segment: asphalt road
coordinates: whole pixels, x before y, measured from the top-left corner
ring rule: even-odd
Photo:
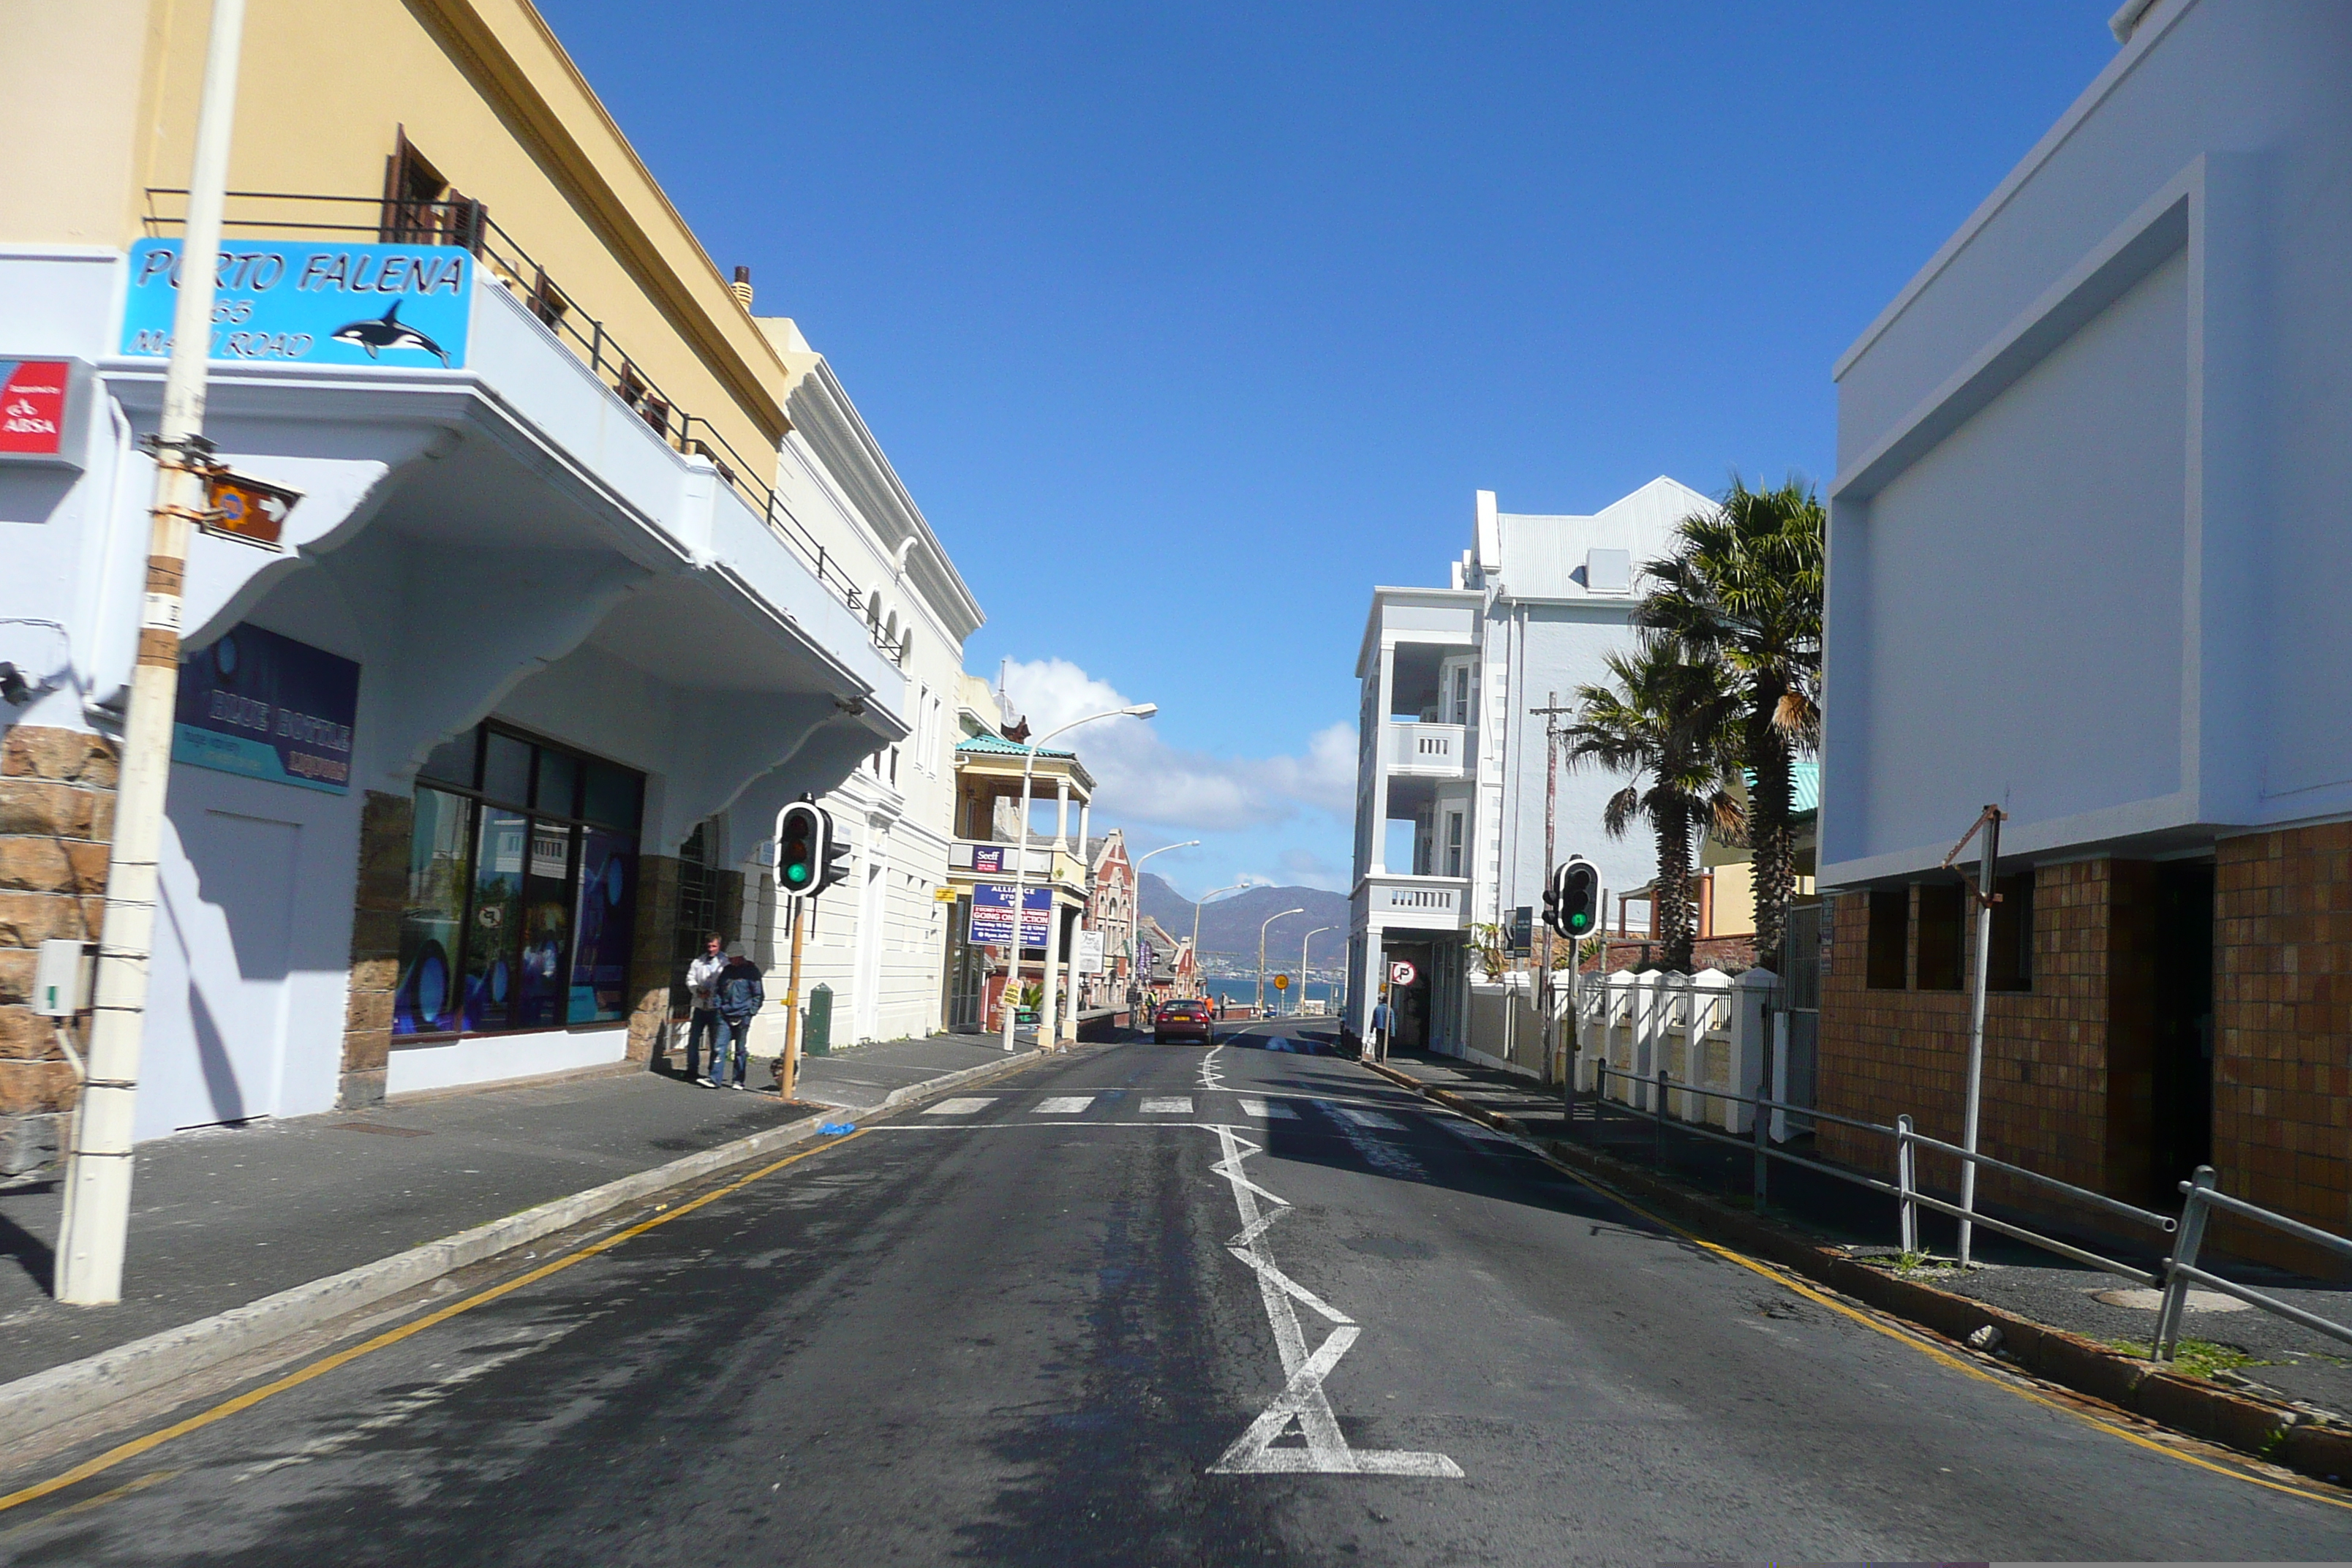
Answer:
[[[1521,1152],[1332,1058],[1257,1042],[1099,1047],[877,1124],[570,1266],[0,1516],[0,1560],[14,1563],[1538,1563],[1712,1559],[2341,1559],[2352,1555],[2352,1511],[2157,1452],[1954,1366],[1655,1227]]]

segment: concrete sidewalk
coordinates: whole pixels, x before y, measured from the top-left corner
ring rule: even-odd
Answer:
[[[1399,1053],[1381,1065],[1479,1109],[1510,1117],[1526,1136],[1595,1149],[1721,1201],[1744,1205],[1753,1197],[1753,1152],[1682,1132],[1669,1121],[1663,1140],[1650,1117],[1615,1105],[1597,1118],[1591,1096],[1580,1096],[1571,1117],[1559,1091],[1511,1072],[1447,1058]],[[1922,1210],[1920,1245],[1941,1260],[1904,1276],[2107,1346],[2150,1340],[2156,1318],[2154,1294],[2135,1281],[2098,1272],[1979,1227],[1971,1250],[1979,1266],[1964,1274],[1948,1261],[1957,1247],[1957,1222]],[[2192,1292],[2183,1336],[2220,1348],[2209,1361],[2217,1382],[2352,1419],[2352,1348],[2214,1291]],[[1861,1259],[1894,1268],[1900,1222],[1892,1197],[1776,1160],[1769,1166],[1768,1204],[1772,1218]],[[2205,1266],[2319,1316],[2352,1325],[2352,1290],[2255,1265],[2236,1265],[2208,1256]],[[2098,1235],[1987,1205],[1986,1211],[2152,1272],[2165,1249],[2163,1237]],[[1780,1147],[1812,1159],[1810,1137]]]
[[[1034,1058],[1028,1049],[1008,1057],[992,1039],[947,1036],[873,1045],[805,1062],[793,1105],[776,1100],[767,1062],[752,1063],[753,1093],[716,1090],[646,1069],[391,1102],[366,1110],[184,1133],[140,1146],[123,1300],[108,1308],[63,1308],[49,1297],[62,1187],[54,1180],[0,1193],[0,1385],[194,1322],[469,1229],[763,1133],[873,1112],[894,1092]]]

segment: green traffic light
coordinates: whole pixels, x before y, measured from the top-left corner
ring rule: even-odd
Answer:
[[[793,864],[787,867],[785,874],[787,880],[795,884],[803,883],[808,880],[809,869],[805,864]]]

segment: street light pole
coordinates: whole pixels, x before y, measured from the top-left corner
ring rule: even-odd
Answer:
[[[1157,712],[1156,704],[1145,703],[1095,713],[1066,723],[1032,742],[1022,742],[1025,748],[1021,809],[1007,977],[1003,996],[1003,1049],[1009,1053],[1015,1049],[1015,1019],[1024,921],[1025,882],[1034,760],[1045,742],[1068,731],[1102,719],[1121,716],[1148,719]],[[1041,1008],[1050,1004],[1052,976],[1047,973],[1041,992]],[[1049,946],[1052,921],[1058,917],[1048,899]]]
[[[1299,984],[1301,994],[1299,1009],[1303,1009],[1307,982],[1308,944],[1313,935],[1338,928],[1334,926],[1327,926],[1308,931],[1302,940]]]
[[[1244,889],[1253,884],[1245,882],[1211,890],[1196,901],[1192,942],[1192,952],[1194,963],[1194,982],[1197,991],[1205,993],[1205,986],[1202,980],[1201,953],[1199,945],[1201,911],[1206,901],[1223,893]]]
[[[1265,1013],[1264,1003],[1266,934],[1271,923],[1291,914],[1304,912],[1302,908],[1295,908],[1269,917],[1261,924],[1261,940],[1257,970],[1255,1012],[1261,1016]]]
[[[1199,847],[1202,841],[1194,840],[1165,846],[1149,852],[1132,861],[1135,877],[1134,896],[1129,922],[1130,928],[1129,974],[1131,985],[1148,992],[1148,975],[1139,975],[1140,939],[1140,883],[1142,865],[1154,856],[1182,848]]]
[[[207,507],[204,421],[214,300],[246,0],[214,0],[183,236],[173,338],[154,448],[156,468],[140,631],[122,745],[87,1070],[75,1112],[55,1269],[57,1299],[71,1304],[103,1305],[120,1300],[132,1177],[132,1136],[147,997],[180,657],[181,616],[190,521]]]

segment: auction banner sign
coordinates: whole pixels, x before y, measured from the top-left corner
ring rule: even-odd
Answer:
[[[1013,938],[1013,886],[983,883],[974,886],[968,941],[991,945],[1008,945]],[[1023,889],[1021,929],[1023,948],[1043,948],[1046,943],[1053,889],[1046,888],[1026,888]]]
[[[210,359],[239,362],[455,368],[465,364],[470,315],[473,256],[462,247],[226,239],[218,258]],[[163,358],[170,354],[181,261],[177,239],[141,239],[132,247],[120,353],[126,356]]]
[[[176,706],[173,761],[267,781],[347,795],[361,665],[259,627],[240,625],[183,663]]]

